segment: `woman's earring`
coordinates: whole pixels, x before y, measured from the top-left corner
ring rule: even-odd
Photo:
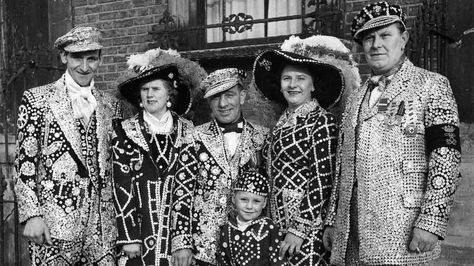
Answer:
[[[166,107],[169,108],[172,106],[172,103],[168,100],[166,104]]]
[[[141,101],[139,104],[139,105],[142,109],[143,107],[143,105]]]

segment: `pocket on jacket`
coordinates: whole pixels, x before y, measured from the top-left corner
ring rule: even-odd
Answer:
[[[404,207],[409,208],[420,208],[423,202],[424,193],[421,191],[405,191],[402,196],[403,198],[403,203]]]

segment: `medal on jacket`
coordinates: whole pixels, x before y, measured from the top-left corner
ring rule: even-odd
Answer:
[[[385,120],[385,115],[388,109],[388,98],[381,98],[378,103],[377,106],[377,110],[376,119],[380,121],[381,122]]]
[[[404,134],[409,137],[413,137],[417,134],[418,130],[416,120],[417,122],[417,117],[415,111],[415,105],[414,107],[415,102],[413,100],[409,100],[408,99],[407,104],[406,113],[407,111],[406,118],[406,125],[404,129]]]

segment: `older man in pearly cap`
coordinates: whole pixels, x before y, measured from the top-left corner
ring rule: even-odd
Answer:
[[[354,40],[362,46],[367,62],[371,69],[371,76],[362,86],[360,90],[355,91],[347,104],[345,114],[342,120],[338,156],[336,163],[336,174],[327,217],[324,238],[325,246],[332,251],[331,263],[335,265],[424,265],[440,255],[440,241],[445,238],[450,214],[454,200],[454,194],[460,179],[460,151],[459,124],[457,106],[447,77],[414,66],[405,55],[409,35],[406,28],[404,13],[400,6],[384,2],[368,4],[354,19],[352,29]]]
[[[246,97],[246,90],[244,86],[245,72],[236,68],[226,68],[212,72],[203,82],[201,86],[210,106],[213,117],[212,121],[196,127],[181,149],[175,181],[173,211],[175,219],[172,234],[172,249],[175,266],[188,266],[194,259],[197,265],[217,265],[216,254],[218,245],[219,227],[225,224],[232,205],[231,201],[233,190],[239,171],[247,167],[256,167],[261,147],[268,132],[268,129],[250,122],[245,119],[242,112],[242,106]]]
[[[119,103],[111,97],[97,90],[94,85],[94,76],[100,62],[102,45],[100,31],[93,27],[76,27],[57,39],[54,45],[59,51],[62,62],[66,65],[66,71],[58,81],[24,91],[18,114],[18,135],[16,163],[16,180],[15,189],[18,200],[20,222],[25,224],[24,234],[28,239],[32,265],[115,265],[115,247],[116,233],[114,208],[112,198],[111,159],[109,137],[112,130],[112,119],[120,117]]]

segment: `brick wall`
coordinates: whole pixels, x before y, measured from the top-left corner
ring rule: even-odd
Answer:
[[[97,85],[102,89],[109,91],[115,90],[115,82],[125,68],[126,70],[126,56],[134,53],[146,51],[152,42],[151,35],[147,33],[151,30],[152,25],[158,24],[167,6],[160,0],[126,0],[122,1],[106,0],[74,0],[73,3],[74,25],[93,25],[99,27],[102,31],[104,40],[103,43],[105,47],[103,51],[102,64],[98,71],[96,79]]]

